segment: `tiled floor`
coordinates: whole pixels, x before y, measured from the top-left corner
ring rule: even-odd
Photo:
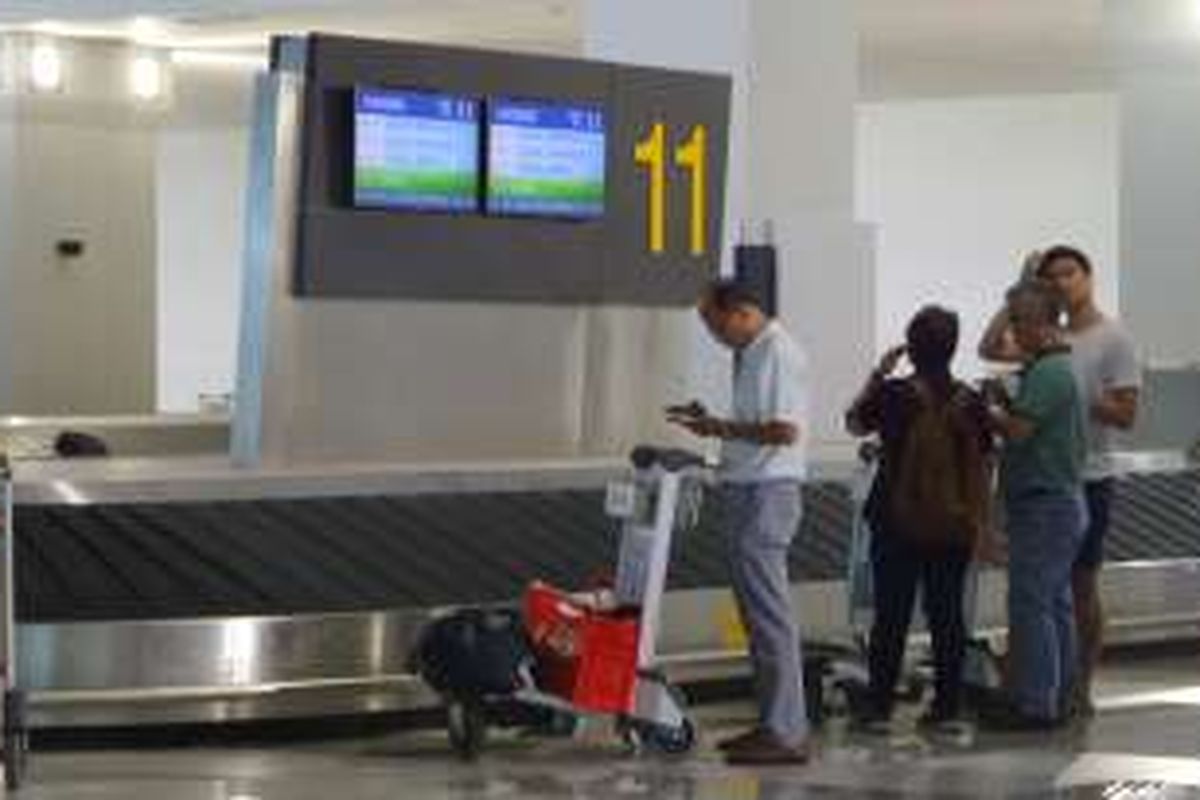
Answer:
[[[469,800],[500,798],[663,798],[667,800],[876,797],[1123,798],[1200,797],[1200,660],[1193,656],[1122,659],[1105,667],[1100,715],[1088,725],[1050,735],[977,734],[950,741],[919,737],[904,719],[887,740],[851,735],[835,720],[821,733],[819,757],[808,767],[751,770],[725,767],[710,742],[746,723],[748,710],[742,703],[706,706],[698,712],[705,741],[694,755],[683,759],[629,758],[603,725],[588,725],[575,739],[536,739],[505,733],[494,737],[479,763],[464,765],[452,758],[440,731],[409,732],[375,739],[248,749],[33,753],[28,783],[18,796],[37,800],[161,798],[176,800],[328,800],[418,798]]]

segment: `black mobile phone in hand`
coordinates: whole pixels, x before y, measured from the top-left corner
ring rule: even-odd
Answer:
[[[693,400],[686,404],[666,406],[665,411],[668,416],[675,417],[700,418],[707,416],[707,408],[697,400]]]
[[[980,391],[985,403],[1007,409],[1011,403],[1011,399],[1003,380],[999,378],[987,378],[980,382]]]

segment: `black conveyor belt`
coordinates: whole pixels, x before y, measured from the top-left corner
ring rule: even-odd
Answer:
[[[20,621],[33,622],[292,614],[420,607],[510,599],[531,579],[540,578],[565,586],[577,586],[612,563],[616,539],[598,491],[560,491],[543,493],[433,494],[416,496],[17,507],[17,608]],[[1200,482],[1195,473],[1136,476],[1119,484],[1108,556],[1116,560],[1200,557]],[[806,486],[804,522],[792,554],[793,577],[800,580],[837,580],[845,574],[851,508],[846,487],[833,482]],[[719,511],[709,501],[697,530],[677,538],[669,582],[675,590],[726,584],[722,542],[715,529]]]

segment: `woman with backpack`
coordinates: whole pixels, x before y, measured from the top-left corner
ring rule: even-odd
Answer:
[[[935,669],[935,698],[918,724],[938,729],[960,721],[962,664],[967,640],[962,600],[968,565],[985,529],[990,503],[990,435],[985,403],[978,393],[952,375],[950,367],[958,342],[959,319],[954,312],[933,305],[921,309],[907,325],[905,346],[892,349],[882,359],[846,415],[847,430],[855,436],[879,435],[883,444],[880,464],[865,510],[873,532],[871,554],[875,610],[869,645],[869,708],[859,723],[869,731],[885,732],[889,724],[917,588],[921,587],[925,614],[931,634]],[[890,377],[905,354],[913,366],[913,374],[902,378]]]

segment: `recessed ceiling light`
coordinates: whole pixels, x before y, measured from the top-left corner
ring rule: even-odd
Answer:
[[[140,100],[154,100],[162,95],[164,88],[164,70],[163,65],[159,58],[151,55],[142,54],[134,57],[131,63],[130,72],[130,85],[133,95]]]
[[[150,42],[160,40],[165,36],[166,32],[164,24],[155,18],[144,16],[138,16],[133,19],[129,26],[130,36],[137,42]]]
[[[257,55],[249,53],[235,53],[198,49],[176,49],[171,52],[171,61],[175,64],[189,66],[203,66],[241,68],[256,70],[265,70],[269,64],[266,55]]]
[[[51,36],[63,35],[67,34],[68,26],[61,22],[56,20],[40,20],[27,27],[29,31],[39,34]]]
[[[61,50],[57,45],[47,42],[35,43],[30,52],[29,61],[29,73],[31,84],[36,91],[45,92],[52,92],[61,89],[63,82],[63,63]]]

